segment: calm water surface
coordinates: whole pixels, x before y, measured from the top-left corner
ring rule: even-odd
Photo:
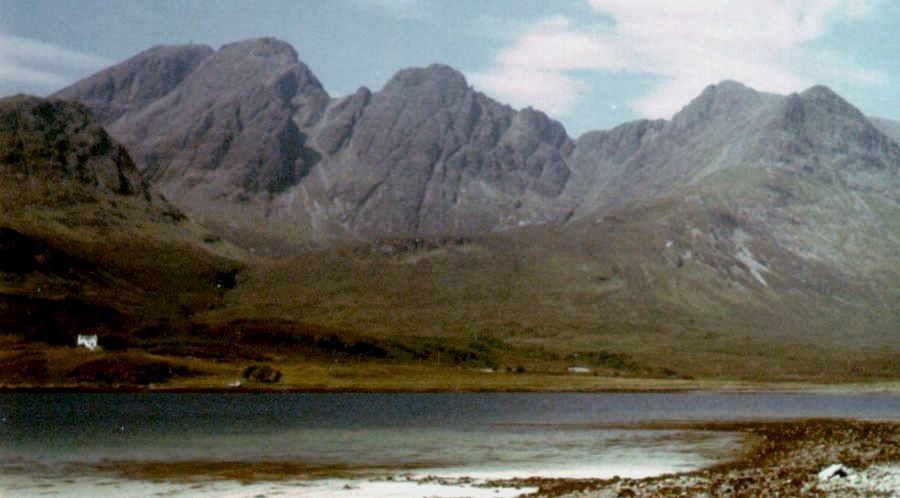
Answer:
[[[98,463],[163,461],[288,462],[322,466],[339,465],[362,468],[381,467],[385,477],[400,475],[476,476],[481,478],[537,475],[583,477],[639,476],[688,470],[715,462],[739,448],[739,435],[672,430],[658,431],[612,427],[621,424],[657,421],[706,421],[824,417],[878,419],[900,419],[900,397],[885,395],[754,394],[679,393],[667,394],[178,394],[0,394],[0,482],[0,496],[15,490],[14,496],[64,495],[96,493],[87,469]],[[348,484],[346,479],[319,480],[281,489],[277,493],[296,496],[378,496],[378,492]],[[215,482],[204,488],[153,489],[169,495],[199,496],[245,496],[229,488],[215,488]],[[122,496],[153,491],[115,480],[106,482],[106,493],[119,488]],[[436,496],[476,496],[476,490],[459,495],[434,492]],[[243,491],[266,495],[255,488]],[[398,495],[395,486],[386,496]]]

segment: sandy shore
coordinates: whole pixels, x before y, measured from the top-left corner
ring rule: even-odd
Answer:
[[[526,479],[496,480],[469,488],[469,493],[503,489],[506,497],[510,491],[529,489],[538,491],[523,496],[531,497],[601,498],[656,497],[878,497],[900,498],[900,421],[823,420],[790,421],[644,424],[638,428],[739,432],[747,435],[745,450],[735,459],[716,466],[692,472],[641,479]],[[308,470],[285,464],[269,465],[216,466],[208,468],[186,466],[182,464],[144,464],[119,465],[99,470],[138,480],[165,481],[192,480],[201,475],[251,484],[262,481],[276,482],[308,474]],[[365,479],[366,471],[359,469],[327,469],[329,477],[354,475],[364,485],[385,487],[387,493],[393,485],[395,494],[403,486],[413,485],[412,494],[424,491],[423,485],[469,485],[472,479],[453,479],[445,483],[426,478],[402,482]],[[340,496],[363,496],[375,489],[356,489]],[[824,477],[819,474],[834,464],[842,465],[832,476]],[[438,486],[432,490],[435,496],[442,496]],[[240,474],[221,473],[229,468]]]
[[[710,430],[740,431],[750,435],[750,445],[744,456],[726,464],[694,472],[643,479],[622,479],[573,481],[532,479],[521,483],[540,487],[539,491],[528,497],[605,498],[644,497],[870,497],[900,497],[900,422],[876,422],[833,420],[809,420],[803,421],[740,423],[694,424],[688,427]],[[825,469],[839,462],[844,467],[829,478],[819,474]]]

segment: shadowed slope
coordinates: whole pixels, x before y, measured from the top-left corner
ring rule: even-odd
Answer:
[[[111,139],[82,106],[58,100],[18,96],[0,100],[0,209],[0,250],[4,262],[0,268],[0,288],[4,309],[3,333],[30,333],[45,330],[67,344],[78,330],[89,330],[101,323],[104,330],[120,332],[141,322],[178,317],[184,306],[219,299],[214,280],[219,272],[232,271],[238,266],[226,256],[240,254],[226,244],[203,244],[201,231],[188,225],[182,214],[160,197],[150,193],[123,147]]]

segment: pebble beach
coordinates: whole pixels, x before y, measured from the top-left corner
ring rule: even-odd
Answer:
[[[746,454],[734,461],[693,472],[642,479],[613,479],[593,481],[531,480],[526,484],[538,486],[540,490],[527,497],[604,498],[648,497],[851,497],[900,497],[900,422],[880,422],[833,420],[811,420],[803,421],[710,424],[704,428],[748,433],[750,440]]]

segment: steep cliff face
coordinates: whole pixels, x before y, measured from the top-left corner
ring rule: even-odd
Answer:
[[[562,157],[572,147],[561,126],[541,113],[529,109],[519,112],[497,103],[470,88],[461,74],[447,67],[435,65],[425,68],[401,71],[374,95],[364,90],[334,105],[315,134],[314,142],[325,145],[320,175],[304,187],[325,192],[324,198],[333,200],[350,233],[364,237],[484,233],[503,226],[513,226],[523,219],[558,220],[562,213],[552,205],[564,187],[569,172]]]
[[[213,53],[204,47],[161,47],[150,50],[59,93],[88,103],[132,153],[144,176],[176,204],[200,220],[245,241],[329,244],[336,240],[480,234],[538,223],[557,223],[615,209],[671,204],[686,212],[727,211],[743,224],[742,233],[764,234],[767,244],[800,256],[839,264],[842,271],[873,270],[897,238],[886,216],[898,204],[900,147],[850,104],[824,86],[788,96],[761,93],[729,80],[707,88],[670,121],[638,121],[571,140],[561,125],[535,109],[513,110],[472,89],[460,73],[441,64],[400,71],[376,93],[364,88],[339,100],[332,99],[290,45],[265,37],[226,45]],[[838,219],[867,236],[850,237]],[[848,250],[868,253],[866,258],[849,257]]]
[[[562,221],[571,209],[571,202],[559,198],[570,175],[565,159],[574,147],[560,124],[531,109],[517,112],[473,90],[458,71],[439,65],[399,72],[378,93],[362,88],[357,93],[334,102],[289,45],[269,37],[226,45],[211,55],[189,46],[151,50],[64,90],[58,94],[94,105],[103,74],[132,74],[147,66],[147,58],[164,67],[180,67],[187,53],[205,55],[179,82],[160,93],[155,101],[134,106],[127,112],[107,112],[107,108],[95,105],[111,133],[127,145],[143,174],[175,203],[209,223],[239,227],[243,233],[267,229],[275,239],[313,240],[485,232],[522,223]]]

